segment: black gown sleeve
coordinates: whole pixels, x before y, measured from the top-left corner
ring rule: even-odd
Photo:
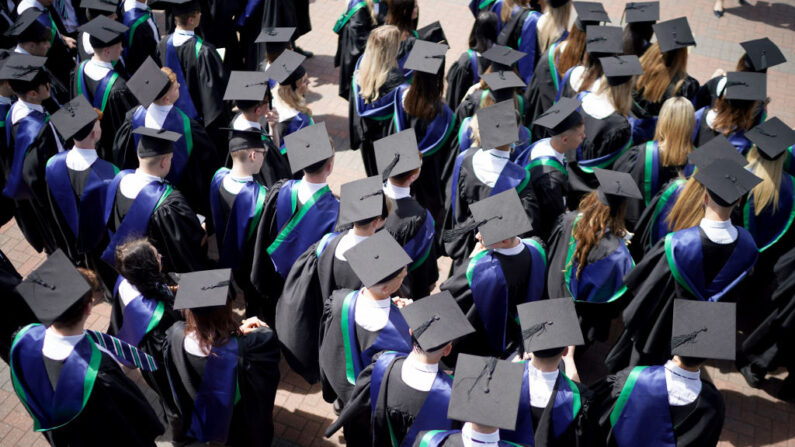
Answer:
[[[347,100],[349,97],[353,73],[357,62],[364,51],[369,34],[373,27],[372,18],[371,20],[369,9],[365,7],[356,12],[349,20],[339,33],[337,51],[334,61],[335,67],[340,66],[339,91],[339,96]]]
[[[568,178],[555,168],[543,166],[533,170],[533,174],[541,174],[537,176],[531,176],[532,187],[538,202],[536,208],[531,208],[529,212],[534,212],[535,233],[539,235],[544,241],[547,241],[557,218],[567,210],[564,202],[567,192]]]
[[[363,415],[369,417],[371,406],[370,396],[371,390],[370,388],[373,370],[375,362],[382,353],[378,353],[374,358],[374,362],[363,369],[357,377],[350,399],[345,405],[337,418],[325,431],[324,436],[329,438],[341,428],[353,422],[359,420]]]
[[[142,23],[136,30],[133,36],[132,44],[128,49],[125,59],[126,66],[133,70],[137,69],[150,56],[157,61],[157,47],[159,36],[155,36],[151,28],[147,23]]]
[[[199,111],[204,120],[204,126],[211,126],[218,118],[222,118],[226,123],[228,116],[226,105],[224,102],[223,97],[228,81],[228,73],[215,47],[205,43],[202,47],[196,60],[196,67],[198,79],[200,83],[197,90],[201,109]]]
[[[468,52],[464,52],[459,58],[449,69],[446,77],[447,83],[446,101],[448,105],[452,110],[456,109],[464,98],[466,92],[474,83],[474,74],[472,70],[470,59]]]
[[[190,120],[190,125],[193,141],[193,149],[182,176],[178,182],[177,187],[195,212],[204,216],[210,217],[209,196],[213,175],[221,165],[219,154],[213,142],[204,127],[194,120]]]
[[[112,148],[112,161],[120,170],[133,169],[138,168],[137,150],[132,132],[134,130],[132,126],[132,115],[135,109],[133,108],[126,114],[125,119],[118,129],[114,137]]]
[[[205,233],[196,215],[180,192],[174,190],[152,214],[147,233],[153,244],[163,256],[163,271],[181,273],[202,270],[207,266],[206,255]]]

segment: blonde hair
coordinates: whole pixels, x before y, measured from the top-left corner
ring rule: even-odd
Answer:
[[[292,87],[293,86],[288,84],[286,85],[277,85],[277,94],[282,101],[287,105],[292,108],[311,117],[312,113],[310,108],[307,105],[305,97],[299,94],[297,90]]]
[[[607,96],[617,113],[618,113],[625,117],[629,115],[632,104],[632,89],[633,83],[630,81],[614,86],[609,85],[607,78],[603,75],[601,84],[597,90],[597,94],[603,94],[607,93]]]
[[[783,169],[785,161],[787,157],[783,155],[771,160],[761,156],[757,147],[753,146],[747,156],[749,163],[749,170],[755,175],[763,180],[753,188],[750,193],[753,197],[754,203],[754,214],[758,216],[769,206],[772,206],[772,212],[776,213],[779,203],[780,187],[783,175]]]
[[[681,48],[665,53],[661,52],[658,42],[654,42],[639,59],[644,73],[638,77],[635,87],[638,92],[642,92],[642,98],[650,102],[660,102],[672,81],[676,83],[672,94],[677,94],[687,76],[686,72],[688,57],[687,48]]]
[[[514,6],[525,6],[528,0],[504,0],[500,13],[500,21],[503,23],[507,23],[511,19],[512,15],[512,11]]]
[[[670,212],[666,220],[669,231],[677,231],[698,225],[705,214],[703,203],[704,197],[706,193],[706,188],[692,176],[686,183]]]
[[[378,99],[380,87],[386,82],[390,70],[397,67],[397,58],[400,36],[400,32],[397,27],[390,25],[384,25],[373,30],[369,35],[366,46],[359,68],[355,73],[355,81],[360,87],[360,95],[366,103],[370,103]]]
[[[365,0],[373,26],[376,26],[378,23],[378,16],[375,10],[375,5],[374,0]]]
[[[564,31],[568,28],[572,7],[572,3],[570,1],[559,7],[553,7],[547,4],[544,14],[547,18],[542,25],[537,34],[538,43],[541,53],[545,52],[553,43],[559,39]]]
[[[664,102],[660,111],[654,137],[661,149],[660,158],[662,166],[684,166],[687,162],[688,154],[693,151],[692,136],[695,125],[694,107],[690,101],[683,97],[671,97]]]

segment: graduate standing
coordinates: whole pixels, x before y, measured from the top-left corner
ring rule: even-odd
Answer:
[[[660,2],[656,1],[650,2],[630,2],[626,3],[624,11],[624,21],[626,25],[624,28],[622,39],[623,43],[624,54],[629,55],[634,55],[641,57],[651,44],[651,39],[654,33],[653,25],[660,19]]]
[[[278,133],[281,142],[280,153],[285,154],[284,138],[303,128],[313,125],[312,112],[305,101],[309,86],[309,77],[301,63],[305,60],[304,56],[289,50],[285,51],[269,68],[266,73],[270,79],[278,80],[278,85],[274,91],[273,106],[274,110],[278,116],[279,121],[274,130]]]
[[[79,12],[80,10],[85,16],[84,24],[100,16],[105,16],[114,21],[118,19],[117,15],[119,3],[118,0],[81,0]],[[77,46],[77,61],[79,62],[91,59],[94,53],[93,45],[90,44],[89,34],[83,31],[79,31],[76,36]],[[113,68],[120,69],[124,66],[123,60],[120,58],[116,65],[123,64]],[[125,69],[124,74],[125,79],[128,77]]]
[[[446,94],[446,103],[452,110],[456,110],[458,106],[464,98],[468,89],[473,85],[479,82],[481,74],[485,72],[491,62],[482,56],[489,49],[493,46],[497,39],[498,31],[498,17],[491,11],[481,11],[477,16],[469,36],[469,49],[460,56],[447,71],[446,79],[448,84]]]
[[[155,446],[154,439],[165,431],[159,419],[136,384],[127,377],[117,362],[149,371],[159,368],[153,358],[122,341],[96,331],[86,331],[85,327],[99,284],[93,275],[76,270],[64,254],[58,250],[16,288],[42,323],[30,324],[17,332],[11,350],[11,372],[15,392],[34,421],[34,429],[41,432],[52,446],[81,444],[86,445],[105,445],[110,438],[119,446]],[[132,358],[141,359],[134,364]]]
[[[126,113],[137,104],[136,98],[130,91],[123,76],[115,70],[114,63],[118,61],[123,49],[122,45],[123,35],[127,27],[105,16],[99,16],[79,29],[89,35],[89,40],[94,49],[94,53],[91,59],[83,62],[75,68],[70,85],[73,96],[84,95],[94,107],[104,114],[101,120],[102,136],[97,146],[98,152],[104,160],[113,160],[113,138],[124,122]]]
[[[124,50],[123,55],[125,64],[133,70],[142,65],[147,58],[157,59],[157,46],[160,39],[160,33],[151,9],[147,4],[147,0],[123,0],[121,7],[121,22],[129,28],[124,34]]]
[[[408,324],[393,301],[392,294],[398,291],[406,275],[406,266],[412,261],[396,241],[386,232],[380,232],[345,252],[352,268],[362,282],[362,288],[353,290],[345,288],[335,290],[325,301],[320,329],[320,374],[324,400],[330,403],[338,400],[343,409],[351,398],[356,380],[362,370],[374,362],[376,354],[383,351],[411,352],[412,346]],[[369,430],[364,430],[362,424],[350,423],[344,427],[346,444],[356,446],[370,445]]]
[[[338,36],[337,50],[334,59],[334,67],[340,67],[339,90],[339,96],[348,100],[351,86],[350,82],[357,63],[364,50],[371,30],[384,23],[387,10],[387,2],[370,0],[348,1],[347,8],[334,25],[333,30]]]
[[[181,275],[174,308],[184,312],[187,321],[174,324],[167,332],[168,346],[166,361],[169,379],[180,410],[180,420],[173,425],[175,442],[216,443],[236,447],[251,446],[266,447],[271,445],[273,438],[272,412],[280,375],[279,366],[280,355],[275,333],[256,317],[245,320],[239,326],[229,302],[230,288],[230,269],[221,269],[196,272]]]
[[[10,365],[10,351],[14,336],[18,330],[27,325],[38,321],[37,319],[24,300],[15,290],[16,286],[22,281],[22,277],[17,271],[6,255],[0,249],[0,291],[5,298],[4,307],[6,311],[0,314],[0,357],[5,363]]]
[[[196,215],[187,203],[183,195],[164,180],[170,169],[175,143],[181,136],[173,132],[142,127],[133,131],[142,137],[138,145],[139,167],[135,170],[125,170],[118,173],[108,187],[107,198],[103,208],[104,218],[110,234],[110,241],[101,258],[112,265],[116,246],[131,238],[147,236],[163,257],[163,269],[168,272],[182,272],[198,270],[205,264],[206,242],[205,232]]]
[[[444,292],[426,297],[403,308],[401,312],[409,326],[413,348],[410,353],[389,352],[381,354],[375,362],[364,369],[357,378],[351,401],[347,404],[337,420],[325,431],[328,438],[342,426],[360,418],[370,419],[372,431],[372,445],[413,446],[419,432],[434,429],[453,429],[455,423],[446,417],[453,380],[443,369],[442,359],[452,352],[452,344],[457,339],[475,331],[450,294]]]

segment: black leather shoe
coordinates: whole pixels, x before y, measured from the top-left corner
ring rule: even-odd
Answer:
[[[713,10],[714,15],[718,18],[720,18],[724,15],[724,11],[722,10]]]
[[[764,371],[760,371],[756,366],[755,368],[753,364],[748,364],[740,369],[741,373],[750,387],[755,388],[759,388],[765,376]]]

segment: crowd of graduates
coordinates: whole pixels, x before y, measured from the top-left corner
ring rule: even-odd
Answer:
[[[295,39],[311,31],[307,1],[271,0],[8,0],[0,2],[0,128],[0,222],[15,221],[30,246],[49,257],[24,279],[0,251],[0,288],[6,310],[0,315],[0,357],[9,364],[15,393],[52,446],[152,446],[159,435],[177,445],[268,446],[274,439],[273,414],[281,360],[310,384],[318,383],[338,417],[324,432],[329,437],[341,429],[347,446],[716,446],[726,413],[720,392],[701,373],[707,360],[732,360],[752,388],[781,366],[790,371],[776,397],[794,397],[795,185],[792,158],[795,130],[767,112],[766,72],[786,59],[767,37],[746,41],[736,67],[721,68],[703,85],[687,74],[688,52],[697,43],[685,17],[661,20],[664,2],[627,3],[616,27],[601,3],[561,0],[473,0],[469,48],[445,71],[449,42],[438,21],[420,29],[417,0],[350,0],[335,26],[340,96],[347,100],[350,148],[360,152],[367,177],[343,184],[337,197],[328,186],[336,151],[324,122],[315,122],[307,98],[310,80],[304,61],[314,55],[296,46]],[[110,326],[103,333],[85,328],[93,305],[102,299],[111,302]],[[156,396],[157,412],[120,366],[137,369]],[[611,347],[596,366],[584,353],[600,344]],[[151,8],[165,10],[167,31],[161,33]],[[578,370],[608,372],[583,384]],[[450,258],[449,271],[439,273],[441,257]]]

